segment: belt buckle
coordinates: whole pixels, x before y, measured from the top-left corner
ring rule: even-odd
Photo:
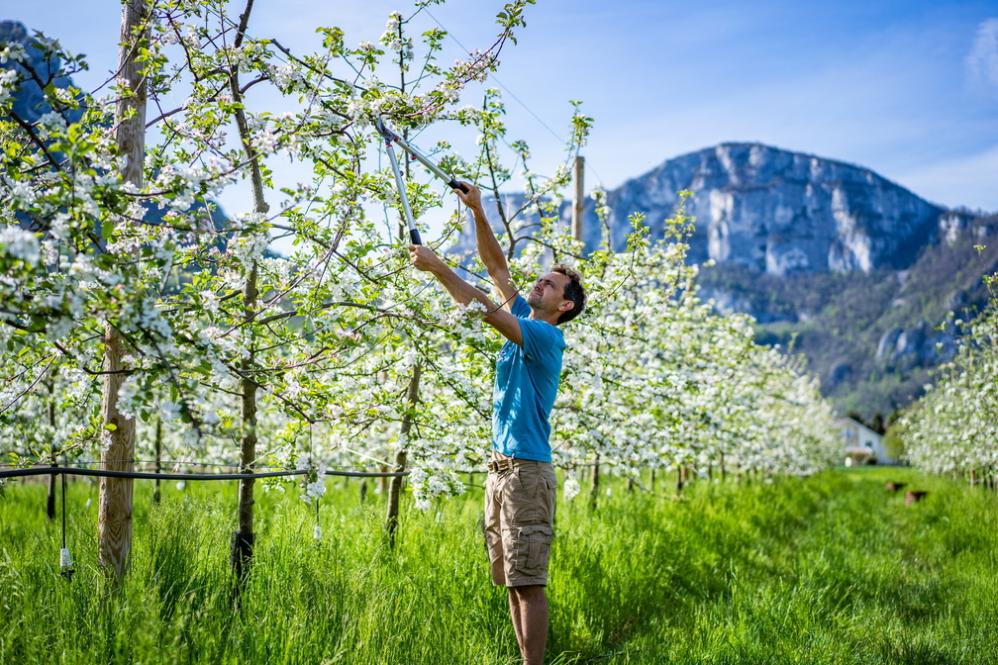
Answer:
[[[495,473],[499,473],[505,471],[510,471],[514,469],[514,458],[501,457],[501,458],[491,460],[487,465],[487,468]]]

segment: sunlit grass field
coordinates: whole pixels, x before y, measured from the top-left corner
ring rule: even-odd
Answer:
[[[571,502],[559,501],[549,590],[552,607],[548,663],[998,663],[998,497],[988,491],[902,469],[833,470],[813,478],[749,484],[700,482],[679,498],[661,479],[655,491],[628,491],[623,483],[606,481],[595,512],[584,493]],[[132,570],[119,593],[104,593],[96,565],[96,484],[72,482],[68,494],[69,543],[79,571],[70,583],[58,576],[59,522],[45,519],[45,485],[8,483],[0,497],[0,663],[516,663],[517,654],[503,590],[490,587],[479,523],[483,493],[477,487],[424,513],[405,505],[396,549],[387,549],[382,533],[384,498],[370,491],[362,504],[358,481],[331,481],[320,511],[322,541],[313,540],[314,512],[290,485],[287,493],[258,491],[256,561],[236,610],[227,552],[236,514],[235,483],[189,483],[185,491],[166,484],[161,505],[151,504],[151,481],[136,481]],[[883,488],[888,478],[930,491],[925,501],[912,506]]]

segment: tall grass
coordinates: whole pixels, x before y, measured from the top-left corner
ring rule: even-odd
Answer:
[[[585,497],[559,504],[550,583],[551,621],[549,663],[998,663],[998,498],[988,492],[898,469],[829,472],[807,480],[788,479],[770,484],[705,483],[691,487],[682,498],[627,490],[615,483],[593,513]],[[254,568],[234,609],[228,553],[236,506],[235,485],[216,483],[167,489],[160,505],[152,506],[150,484],[137,480],[131,572],[118,593],[107,589],[95,564],[96,486],[83,482],[69,484],[69,539],[79,571],[71,583],[58,577],[59,527],[44,518],[44,485],[9,484],[0,499],[0,663],[516,663],[517,655],[503,590],[490,587],[480,529],[480,489],[423,513],[406,507],[395,551],[387,550],[381,531],[384,505],[376,494],[361,504],[357,482],[332,482],[321,509],[322,541],[313,541],[314,512],[293,491],[262,493],[257,504],[258,536]],[[909,508],[882,488],[887,477],[918,484],[931,492],[926,500]]]

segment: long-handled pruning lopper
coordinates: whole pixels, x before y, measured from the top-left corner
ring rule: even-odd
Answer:
[[[397,158],[392,144],[396,143],[414,159],[420,161],[429,171],[442,180],[450,187],[465,192],[469,191],[467,187],[445,172],[440,167],[392,130],[384,122],[379,116],[375,123],[375,127],[384,139],[389,159],[394,175],[412,243],[418,245],[422,244],[420,235],[416,226]]]

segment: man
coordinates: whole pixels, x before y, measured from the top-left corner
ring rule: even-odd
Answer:
[[[493,443],[486,490],[485,533],[494,584],[507,586],[510,612],[520,651],[526,665],[542,664],[548,627],[548,608],[545,589],[555,507],[556,482],[551,460],[549,415],[555,400],[561,371],[564,338],[557,326],[581,314],[586,300],[579,274],[559,264],[538,280],[524,301],[511,282],[508,264],[483,211],[479,189],[465,182],[468,192],[454,192],[474,212],[478,250],[503,304],[497,306],[483,292],[461,279],[426,246],[410,245],[410,257],[415,268],[433,273],[459,304],[466,305],[475,299],[486,307],[485,320],[508,339],[498,355],[493,400]]]

